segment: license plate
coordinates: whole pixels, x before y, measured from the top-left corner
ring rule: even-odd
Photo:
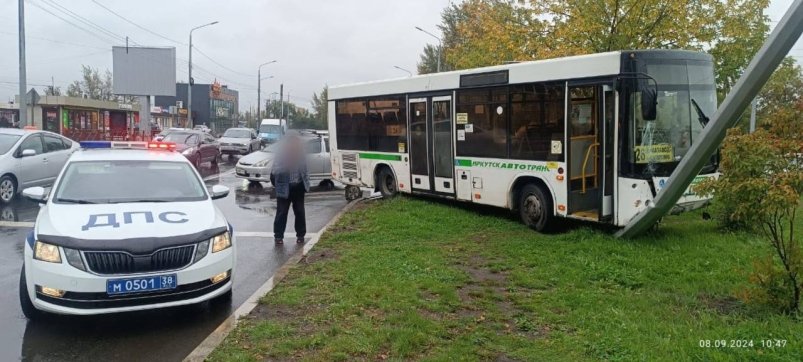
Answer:
[[[245,170],[241,169],[236,169],[236,174],[246,176],[248,176],[248,174]]]
[[[161,275],[135,278],[115,279],[107,280],[107,294],[112,295],[136,293],[174,289],[177,287],[177,278],[176,274],[170,274],[168,275]]]

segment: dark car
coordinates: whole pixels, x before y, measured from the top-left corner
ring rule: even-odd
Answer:
[[[216,165],[220,156],[220,150],[217,140],[212,136],[205,132],[193,130],[187,130],[185,131],[173,131],[166,135],[162,140],[164,142],[172,142],[176,144],[176,150],[181,153],[197,167],[200,167],[200,163],[211,162],[212,165]]]

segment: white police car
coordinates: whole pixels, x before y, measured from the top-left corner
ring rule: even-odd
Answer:
[[[199,174],[183,155],[173,151],[175,144],[162,143],[93,141],[81,143],[82,149],[71,156],[48,194],[42,187],[25,188],[23,195],[42,204],[35,226],[24,244],[24,263],[20,276],[20,302],[25,315],[32,319],[44,312],[81,315],[113,313],[193,304],[213,299],[231,298],[232,276],[235,266],[235,242],[232,228],[211,200],[228,196],[229,188],[217,184],[208,190]]]

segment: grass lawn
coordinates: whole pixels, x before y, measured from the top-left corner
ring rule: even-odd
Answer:
[[[578,225],[560,234],[544,235],[535,233],[502,212],[405,197],[389,200],[369,201],[348,213],[327,233],[306,259],[292,269],[286,277],[212,354],[211,360],[487,360],[506,361],[659,360],[674,361],[697,360],[800,360],[803,355],[803,324],[799,319],[740,302],[734,296],[747,285],[747,275],[755,258],[771,253],[768,244],[752,234],[720,232],[714,221],[705,221],[696,213],[665,218],[658,231],[636,240],[618,240],[606,231]],[[762,347],[761,339],[785,339],[785,347]],[[752,340],[754,347],[730,348],[731,340]],[[716,340],[725,340],[727,347],[715,348]],[[710,348],[700,347],[700,340],[710,340]]]

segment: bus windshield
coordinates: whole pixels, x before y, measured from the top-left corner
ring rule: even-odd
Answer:
[[[698,138],[708,120],[716,110],[717,104],[713,66],[711,62],[684,60],[666,60],[647,63],[646,68],[647,72],[658,83],[656,120],[643,120],[641,110],[641,92],[633,92],[630,96],[630,126],[629,142],[632,147],[629,157],[630,162],[643,167],[643,173],[648,176],[668,176]]]

